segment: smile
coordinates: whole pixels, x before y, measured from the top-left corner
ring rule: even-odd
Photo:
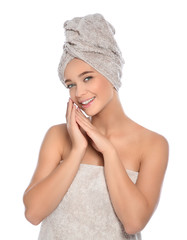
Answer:
[[[96,97],[91,98],[91,99],[81,102],[83,108],[89,107],[91,103],[92,103],[95,98]]]

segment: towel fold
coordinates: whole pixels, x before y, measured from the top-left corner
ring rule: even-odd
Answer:
[[[121,52],[114,37],[115,31],[114,27],[107,21],[104,18],[101,14],[91,14],[84,17],[77,17],[72,19],[65,22],[64,25],[66,40],[63,47],[63,53],[59,64],[58,71],[59,76],[61,81],[65,86],[64,79],[64,72],[67,65],[73,58],[77,58],[83,60],[109,80],[118,92],[121,85],[122,70],[124,62]]]

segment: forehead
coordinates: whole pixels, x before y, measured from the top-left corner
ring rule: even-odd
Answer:
[[[70,76],[75,74],[78,75],[83,72],[86,71],[97,71],[88,64],[82,60],[75,58],[69,62],[66,67],[64,73],[64,77],[65,79],[70,77]]]

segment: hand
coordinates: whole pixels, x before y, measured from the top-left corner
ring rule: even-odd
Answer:
[[[76,107],[71,99],[70,98],[68,104],[67,102],[66,120],[67,124],[67,128],[69,135],[71,139],[72,144],[72,148],[77,149],[81,149],[85,150],[87,147],[88,143],[83,130],[81,132],[81,130],[77,123],[76,124],[75,115]]]
[[[114,147],[110,141],[102,134],[99,131],[95,126],[93,126],[89,119],[84,116],[84,115],[79,108],[75,110],[77,111],[76,112],[75,117],[76,121],[84,130],[91,140],[91,143],[92,145],[95,149],[103,154],[110,149]]]

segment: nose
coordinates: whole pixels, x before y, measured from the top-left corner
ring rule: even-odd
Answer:
[[[77,98],[80,98],[86,94],[86,86],[85,88],[84,84],[80,84],[78,85],[77,83],[75,95]]]

